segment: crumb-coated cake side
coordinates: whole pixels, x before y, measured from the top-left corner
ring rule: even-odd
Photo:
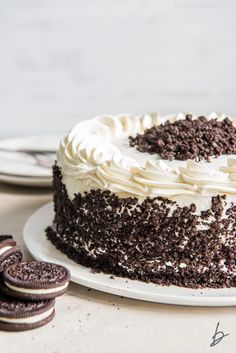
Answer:
[[[160,197],[153,199],[146,199],[143,203],[139,204],[137,199],[133,198],[122,199],[108,191],[93,190],[85,195],[77,194],[73,201],[69,200],[61,175],[59,167],[54,166],[54,185],[55,223],[46,230],[48,239],[71,259],[83,265],[92,267],[94,269],[121,276],[168,285],[172,284],[189,287],[208,286],[213,287],[236,286],[235,268],[236,248],[236,237],[229,235],[236,231],[236,205],[227,208],[227,218],[224,217],[225,196],[212,197],[211,208],[202,212],[200,216],[195,215],[196,207],[193,203],[188,207],[179,207],[176,203]]]
[[[60,250],[77,263],[90,267],[94,270],[163,285],[175,285],[189,287],[208,287],[215,288],[236,286],[236,176],[236,160],[233,154],[235,147],[233,136],[233,122],[224,116],[203,118],[185,116],[161,118],[151,115],[143,117],[126,116],[110,117],[101,117],[78,124],[63,140],[58,153],[58,160],[53,169],[54,208],[55,212],[54,222],[46,230],[47,238]],[[178,149],[172,149],[171,161],[161,159],[155,148],[151,154],[136,149],[150,148],[146,139],[149,129],[158,125],[162,127],[167,123],[171,128],[172,134],[177,134]],[[192,119],[196,122],[191,132],[195,137],[195,146],[181,150],[183,135],[178,129],[187,121],[192,125]],[[206,152],[201,146],[211,133],[202,130],[210,130],[213,126],[217,129],[219,135]],[[166,128],[161,138],[169,138]],[[158,131],[158,140],[160,145],[160,131]],[[175,159],[179,153],[182,160]],[[196,126],[199,120],[202,128]],[[175,121],[182,121],[177,126]]]

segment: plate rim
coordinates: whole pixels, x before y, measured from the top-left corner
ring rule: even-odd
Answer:
[[[4,174],[0,172],[0,182],[7,184],[24,186],[43,187],[50,187],[52,184],[52,177],[43,177],[45,178],[31,177],[15,176],[8,174]]]
[[[100,291],[133,299],[157,303],[190,306],[211,307],[236,306],[236,288],[205,288],[195,289],[173,286],[159,286],[154,283],[148,283],[136,280],[132,280],[128,278],[115,276],[113,274],[106,274],[102,272],[94,273],[93,271],[93,279],[81,277],[80,278],[71,271],[71,278],[72,282],[95,289]],[[65,254],[60,251],[48,240],[46,238],[44,230],[52,222],[53,212],[53,203],[52,201],[36,209],[26,222],[23,229],[23,237],[24,243],[28,251],[35,259],[45,261],[53,261],[58,263],[62,263],[61,260],[54,257],[50,258],[46,255],[38,254],[32,246],[30,239],[33,237],[29,236],[31,225],[37,228],[36,222],[46,210],[48,214],[48,218],[45,222],[44,229],[37,230],[43,233],[49,245],[53,247],[56,253],[63,257],[63,264],[69,268],[70,271],[70,262],[80,270],[88,272],[92,275],[92,269],[81,265],[68,258]],[[145,291],[140,294],[140,291],[135,286],[136,284],[146,286],[155,286],[157,289],[157,293],[149,292],[145,298]],[[220,297],[219,295],[207,296],[200,296],[199,293],[209,292],[226,292],[230,290],[234,292],[233,295],[225,295],[222,293]],[[170,293],[166,295],[161,292],[166,289],[166,290],[173,289],[186,291],[186,295],[174,294]],[[114,286],[115,280],[126,283],[124,287]],[[111,281],[111,285],[108,285],[101,280],[101,276]],[[196,292],[197,294],[187,295],[187,291]],[[110,280],[111,275],[115,278]],[[162,290],[158,292],[158,288]],[[64,264],[65,261],[68,264]]]

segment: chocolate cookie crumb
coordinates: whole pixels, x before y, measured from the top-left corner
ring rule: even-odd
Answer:
[[[136,147],[137,150],[141,152],[147,152],[151,154],[159,154],[162,159],[167,160],[171,160],[175,159],[180,160],[184,160],[191,159],[196,161],[205,160],[209,161],[212,156],[216,157],[221,155],[236,154],[236,128],[230,119],[226,118],[222,121],[215,119],[208,120],[205,116],[201,116],[194,120],[191,115],[186,115],[185,119],[179,120],[172,123],[168,121],[163,124],[156,126],[154,126],[144,132],[144,134],[139,134],[135,137],[129,137],[129,142],[131,147]]]
[[[54,224],[46,229],[46,233],[51,242],[71,259],[85,266],[91,267],[95,271],[101,271],[113,275],[155,283],[159,285],[175,285],[194,288],[201,287],[210,287],[214,288],[227,287],[236,287],[236,239],[234,235],[236,231],[236,207],[233,203],[227,205],[227,217],[225,217],[225,210],[226,200],[224,196],[217,196],[212,198],[211,208],[197,215],[194,207],[180,207],[176,202],[160,197],[146,199],[140,204],[136,198],[120,198],[109,191],[92,190],[84,195],[77,194],[73,200],[69,200],[62,178],[60,169],[54,165],[54,189],[55,217]]]

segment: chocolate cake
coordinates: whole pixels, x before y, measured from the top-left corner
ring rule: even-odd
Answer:
[[[62,140],[57,156],[57,161],[53,169],[53,181],[55,218],[53,224],[46,229],[46,235],[53,244],[75,262],[109,274],[165,285],[175,285],[195,288],[200,287],[208,287],[215,288],[236,287],[236,124],[233,118],[213,113],[207,117],[184,114],[163,117],[156,114],[148,114],[141,116],[126,114],[115,116],[100,116],[93,119],[81,122]]]

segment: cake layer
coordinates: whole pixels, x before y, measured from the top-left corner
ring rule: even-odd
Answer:
[[[77,193],[71,201],[62,180],[61,168],[54,166],[54,194],[55,216],[54,225],[47,228],[47,236],[55,246],[75,261],[83,265],[112,274],[168,285],[172,284],[190,287],[220,287],[236,285],[236,267],[235,263],[236,253],[236,240],[235,236],[236,226],[236,204],[226,195],[211,197],[209,207],[203,211],[198,212],[195,202],[183,207],[175,201],[162,197],[145,198],[142,202],[136,197],[121,198],[108,190],[91,190],[85,194]]]

